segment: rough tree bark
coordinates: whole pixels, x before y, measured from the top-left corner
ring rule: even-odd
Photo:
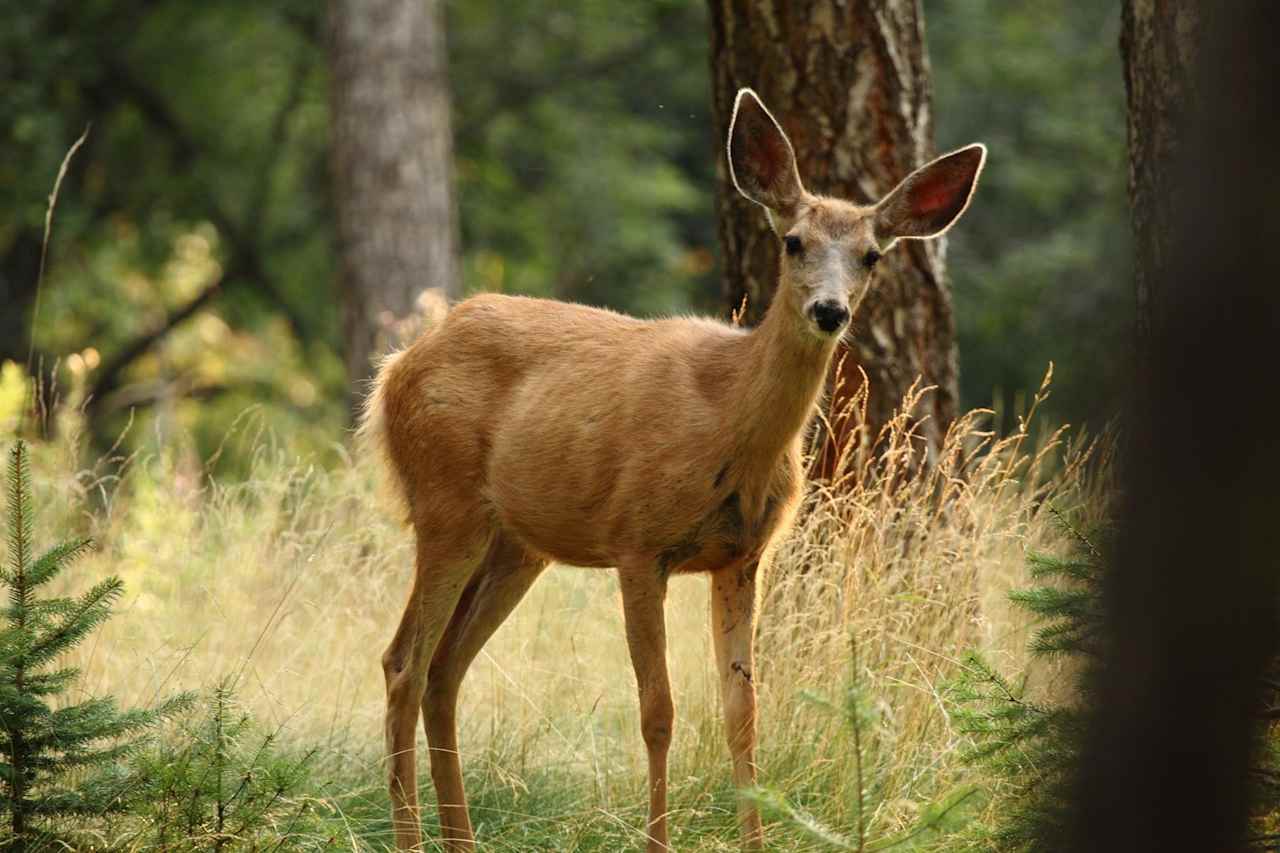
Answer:
[[[784,127],[795,147],[802,179],[810,191],[867,203],[877,200],[933,155],[930,76],[924,43],[923,17],[918,0],[787,0],[710,0],[713,96],[717,141],[726,138],[735,92],[744,85],[756,90]],[[957,360],[951,295],[944,278],[944,245],[939,241],[906,241],[887,255],[877,268],[877,283],[860,309],[831,405],[835,412],[862,384],[860,367],[870,380],[865,429],[858,431],[864,451],[919,377],[938,388],[912,412],[929,449],[938,447],[957,406]],[[723,294],[730,311],[746,303],[745,323],[754,324],[763,316],[775,287],[779,243],[758,207],[738,196],[719,157],[718,213],[723,265]],[[846,443],[852,424],[836,425],[834,444]],[[830,473],[833,459],[829,442],[822,473]]]
[[[330,55],[332,75],[332,170],[340,255],[349,397],[354,411],[365,392],[374,357],[412,332],[423,292],[432,289],[447,298],[457,293],[459,276],[458,244],[452,170],[452,145],[442,0],[332,0],[330,7]]]
[[[1201,32],[1201,3],[1196,0],[1124,0],[1121,45],[1128,105],[1129,187],[1134,236],[1137,328],[1140,344],[1148,340],[1155,317],[1161,309],[1160,285],[1168,276],[1166,245],[1177,204],[1170,167],[1175,162],[1185,130],[1186,117],[1196,102],[1193,71]]]

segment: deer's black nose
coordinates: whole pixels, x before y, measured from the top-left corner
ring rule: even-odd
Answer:
[[[849,312],[845,307],[834,301],[823,301],[815,303],[811,308],[810,312],[815,322],[822,331],[828,333],[834,332],[845,324],[849,318]]]

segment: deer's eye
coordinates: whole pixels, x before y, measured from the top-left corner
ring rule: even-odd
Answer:
[[[881,258],[881,254],[873,249],[867,252],[863,259],[864,265],[869,269],[874,268],[877,263]]]
[[[788,255],[794,257],[800,255],[803,251],[803,244],[800,238],[794,235],[787,235],[784,239],[785,250]]]

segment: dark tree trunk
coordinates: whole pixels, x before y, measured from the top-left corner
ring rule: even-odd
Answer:
[[[877,200],[933,155],[930,81],[920,3],[823,0],[711,0],[713,101],[718,146],[725,140],[736,90],[746,85],[756,90],[784,127],[795,146],[801,177],[810,191],[867,203]],[[860,367],[871,381],[862,451],[889,419],[917,378],[938,388],[912,412],[930,449],[938,447],[957,406],[957,362],[951,297],[945,281],[942,241],[906,241],[887,255],[877,269],[877,284],[854,318],[854,344],[845,355],[831,406],[836,412],[862,384]],[[778,241],[759,208],[737,195],[720,154],[718,208],[723,268],[723,294],[729,310],[737,310],[746,299],[745,323],[754,324],[763,316],[776,285]],[[843,445],[852,424],[837,424],[833,439]],[[829,443],[823,470],[830,474],[833,457]]]
[[[332,91],[332,165],[341,265],[346,357],[353,408],[363,397],[374,357],[413,332],[423,290],[434,289],[447,298],[457,293],[459,274],[443,8],[441,0],[332,0],[330,8]]]
[[[1106,587],[1106,664],[1099,687],[1100,707],[1081,759],[1072,849],[1092,853],[1178,850],[1231,851],[1272,848],[1275,840],[1245,838],[1251,784],[1248,769],[1260,745],[1256,715],[1263,693],[1261,680],[1280,643],[1280,549],[1276,534],[1276,485],[1280,478],[1280,439],[1272,425],[1276,417],[1274,346],[1280,323],[1280,215],[1275,202],[1280,179],[1275,156],[1280,147],[1280,59],[1274,47],[1280,12],[1275,0],[1206,4],[1192,74],[1175,74],[1184,93],[1167,109],[1147,107],[1170,96],[1150,92],[1164,78],[1144,70],[1167,63],[1185,32],[1170,19],[1148,28],[1136,2],[1128,3],[1125,48],[1130,80],[1136,181],[1135,207],[1150,204],[1152,185],[1161,211],[1136,210],[1140,236],[1148,228],[1155,252],[1140,251],[1136,261],[1149,290],[1147,356],[1134,390],[1134,409],[1126,428],[1119,548]],[[1187,118],[1176,144],[1149,142],[1167,133],[1171,109]],[[1157,11],[1180,4],[1156,3]]]
[[[1128,108],[1129,189],[1134,237],[1138,336],[1144,346],[1157,313],[1161,310],[1160,283],[1167,278],[1167,242],[1177,203],[1170,168],[1180,148],[1187,116],[1195,100],[1193,69],[1200,37],[1202,4],[1196,0],[1124,0],[1121,44]]]
[[[0,304],[5,307],[0,313],[0,364],[9,359],[25,368],[31,341],[30,335],[39,264],[40,234],[36,228],[21,229],[0,262]]]

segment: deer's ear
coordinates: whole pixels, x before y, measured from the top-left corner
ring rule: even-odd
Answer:
[[[747,198],[783,216],[792,215],[804,192],[799,178],[793,149],[781,127],[752,90],[744,88],[737,93],[727,146],[731,178],[739,192]]]
[[[876,206],[875,228],[878,239],[886,246],[896,239],[905,238],[923,239],[941,235],[956,221],[966,209],[973,194],[986,157],[986,147],[980,144],[974,144],[940,157],[911,173]]]

